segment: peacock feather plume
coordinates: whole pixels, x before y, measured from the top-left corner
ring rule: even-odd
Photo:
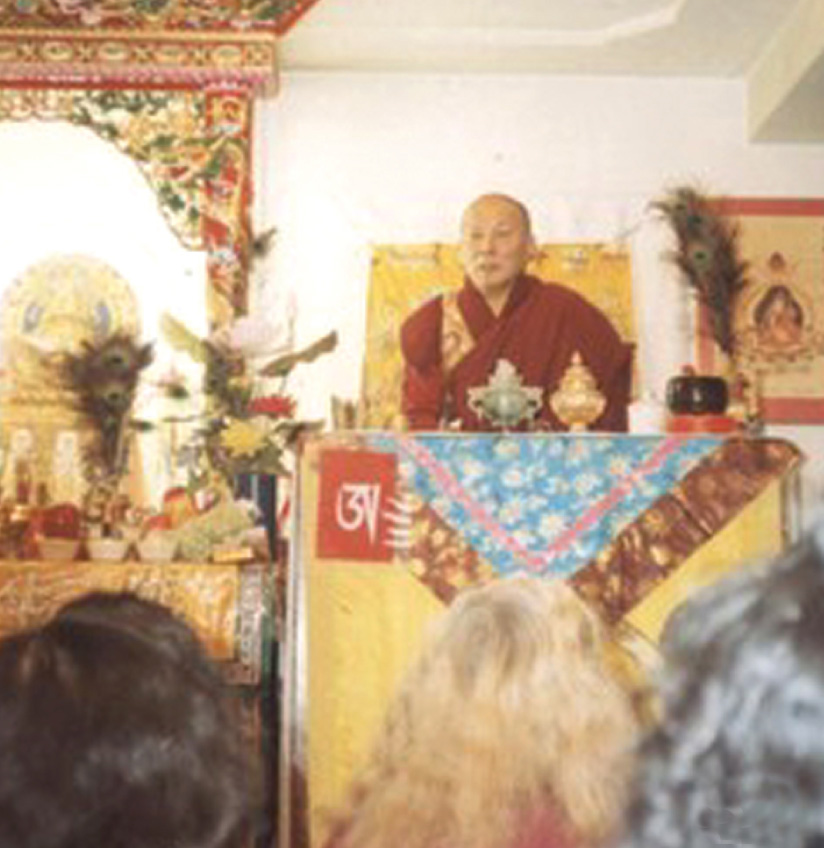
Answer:
[[[94,426],[97,432],[97,452],[92,458],[108,475],[117,475],[122,469],[125,459],[125,436],[141,373],[153,360],[152,344],[141,345],[127,334],[117,333],[99,342],[84,341],[80,353],[66,355],[64,367],[67,385],[74,391],[79,409]]]
[[[692,187],[682,186],[672,190],[659,200],[652,202],[651,207],[662,214],[671,227],[676,238],[676,247],[670,257],[708,314],[713,337],[720,349],[730,356],[734,353],[733,317],[736,300],[747,282],[746,273],[748,264],[740,258],[737,245],[738,230],[735,224],[717,212],[709,199]]]

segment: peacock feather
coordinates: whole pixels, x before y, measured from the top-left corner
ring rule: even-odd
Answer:
[[[151,363],[153,357],[152,344],[141,345],[128,335],[119,332],[99,342],[84,341],[79,354],[66,354],[64,368],[67,385],[74,391],[79,409],[95,427],[98,438],[97,454],[94,458],[108,474],[115,475],[121,471],[125,458],[124,433],[131,412],[141,372]]]
[[[676,238],[676,247],[670,257],[707,312],[713,337],[719,348],[731,357],[734,352],[733,314],[737,297],[747,283],[746,272],[749,265],[740,258],[737,245],[738,230],[735,224],[717,212],[708,198],[692,187],[682,186],[672,190],[661,199],[653,202],[650,207],[662,214],[672,228]]]

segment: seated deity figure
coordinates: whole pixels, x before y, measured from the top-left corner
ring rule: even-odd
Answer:
[[[759,302],[754,311],[754,317],[759,345],[769,349],[780,349],[798,345],[802,339],[804,324],[804,311],[792,291],[784,284],[775,284],[769,289]]]
[[[570,365],[578,359],[594,378],[598,391],[605,397],[602,410],[590,425],[591,430],[626,431],[630,393],[633,347],[623,341],[605,315],[580,295],[562,285],[544,282],[524,272],[536,250],[529,213],[522,203],[504,194],[486,194],[471,203],[462,216],[460,256],[465,273],[464,285],[458,292],[441,295],[423,304],[403,322],[400,338],[404,364],[402,410],[410,430],[460,429],[470,431],[493,429],[470,401],[472,392],[487,384],[502,360],[514,367],[521,384],[542,394],[533,421],[521,423],[545,430],[567,430],[549,401]]]

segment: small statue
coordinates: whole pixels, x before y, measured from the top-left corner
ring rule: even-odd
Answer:
[[[571,363],[562,377],[558,388],[549,398],[550,407],[560,421],[566,425],[571,432],[582,432],[603,413],[606,403],[606,398],[599,390],[591,372],[584,364],[580,354],[577,350],[572,356]]]
[[[468,389],[469,406],[479,418],[488,420],[492,425],[505,430],[515,428],[522,422],[529,423],[540,410],[542,402],[542,388],[525,386],[514,365],[506,359],[498,359],[495,369],[486,385]]]

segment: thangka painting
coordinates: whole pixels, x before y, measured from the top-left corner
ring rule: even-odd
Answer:
[[[400,677],[417,654],[428,626],[463,588],[525,573],[548,579],[565,579],[612,624],[643,670],[656,655],[655,645],[668,614],[688,593],[759,555],[771,555],[782,549],[787,492],[801,458],[796,448],[782,440],[551,434],[417,434],[368,432],[327,435],[310,442],[302,454],[297,488],[286,634],[281,846],[291,848],[321,845],[327,813],[344,802],[349,784],[366,757]]]
[[[458,256],[458,247],[453,244],[426,244],[422,245],[381,245],[374,248],[367,308],[367,333],[363,377],[361,413],[363,427],[383,429],[399,429],[402,361],[399,345],[399,333],[402,322],[413,310],[435,295],[457,289],[463,284],[463,273]],[[624,341],[635,342],[636,336],[632,304],[630,257],[628,251],[611,244],[551,244],[540,246],[538,255],[527,271],[543,280],[561,283],[577,291],[598,307],[609,317]]]
[[[738,228],[738,244],[741,257],[747,264],[747,282],[735,305],[733,320],[735,365],[751,383],[760,403],[760,411],[766,421],[776,423],[821,423],[824,419],[824,199],[786,199],[726,198],[716,203],[717,211],[732,218]],[[720,355],[707,332],[698,332],[698,358],[701,368],[711,371],[717,368]]]

